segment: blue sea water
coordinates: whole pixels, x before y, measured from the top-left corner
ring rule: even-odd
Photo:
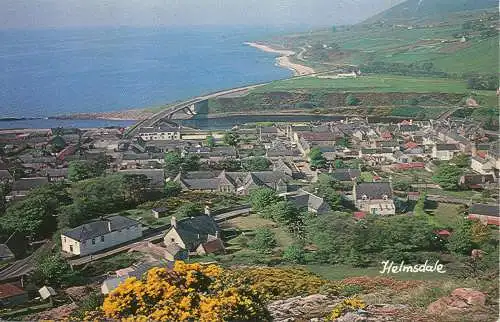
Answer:
[[[0,30],[0,117],[33,118],[75,113],[113,111],[160,105],[221,89],[289,77],[291,72],[274,65],[275,56],[244,45],[245,41],[257,40],[283,31],[259,28],[235,27],[204,27],[176,28],[164,27],[142,28],[119,27],[113,28],[58,29],[48,30]],[[0,128],[13,127],[5,122],[0,122]]]

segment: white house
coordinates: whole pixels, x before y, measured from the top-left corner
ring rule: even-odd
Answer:
[[[451,160],[454,156],[456,154],[460,152],[460,151],[459,147],[455,144],[435,144],[432,149],[432,158],[440,160],[445,161]]]
[[[390,183],[386,182],[372,182],[370,183],[359,183],[353,186],[353,196],[356,207],[361,211],[372,214],[381,215],[395,215],[395,205],[393,199],[392,189]]]
[[[471,159],[471,168],[476,172],[485,175],[490,174],[494,174],[494,169],[493,171],[494,166],[493,162],[491,160],[478,157],[479,156],[473,156]]]
[[[72,229],[61,234],[62,250],[70,254],[83,256],[101,251],[112,247],[142,237],[142,227],[139,222],[123,216],[111,216],[90,222]]]
[[[138,136],[145,141],[156,140],[180,140],[181,134],[180,128],[167,125],[163,125],[159,127],[152,127],[142,128],[139,133]]]

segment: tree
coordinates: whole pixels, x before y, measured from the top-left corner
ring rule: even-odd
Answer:
[[[342,138],[336,142],[336,145],[343,147],[348,148],[350,147],[350,143],[348,139],[349,138],[344,137]],[[339,161],[341,161],[340,159]]]
[[[268,170],[271,163],[267,158],[263,157],[252,157],[242,161],[242,166],[245,171],[263,171]]]
[[[470,164],[470,157],[465,154],[462,153],[455,155],[450,161],[449,163],[455,165],[460,168],[468,168]]]
[[[204,214],[202,207],[199,204],[190,202],[181,206],[174,212],[174,216],[178,219],[182,218],[186,218],[198,216]]]
[[[334,165],[336,169],[339,169],[348,168],[348,165],[343,161],[339,159],[337,159],[336,161],[335,159]]]
[[[76,160],[69,162],[68,170],[68,177],[71,182],[76,182],[96,177],[101,175],[105,172],[99,167],[97,167],[97,163],[85,160]]]
[[[166,152],[164,156],[165,166],[165,171],[167,176],[171,178],[175,177],[182,170],[182,166],[183,160],[181,154],[177,152]]]
[[[475,246],[472,240],[472,226],[473,224],[471,220],[461,218],[458,223],[457,227],[449,237],[447,247],[450,252],[457,254],[466,255],[470,255],[472,250]]]
[[[310,162],[311,167],[318,168],[324,168],[326,165],[326,160],[321,151],[319,148],[316,147],[311,149],[308,155]]]
[[[73,273],[67,263],[62,257],[59,253],[53,254],[49,253],[47,254],[43,254],[38,258],[36,263],[35,268],[32,279],[36,284],[41,285],[47,285],[60,286],[63,284],[71,284],[72,281],[78,279],[77,273]]]
[[[410,191],[411,187],[411,185],[409,182],[405,181],[397,181],[393,183],[393,188],[394,190],[405,191]]]
[[[165,184],[164,189],[164,196],[169,198],[170,197],[175,197],[179,195],[181,193],[182,189],[181,185],[178,183],[173,181],[169,181]]]
[[[292,202],[285,201],[281,201],[270,204],[266,207],[262,212],[265,218],[271,219],[276,222],[286,226],[293,231],[293,227],[301,224],[301,215],[299,211]]]
[[[313,188],[316,194],[324,199],[328,204],[333,211],[341,211],[348,207],[348,205],[340,193],[336,192],[344,188],[342,184],[329,175],[323,174],[318,177],[318,182],[314,183]]]
[[[52,139],[50,142],[51,143],[53,152],[59,152],[65,148],[66,147],[66,143],[64,139],[60,136],[58,135],[53,138]]]
[[[458,190],[458,182],[461,175],[462,171],[458,166],[449,164],[443,164],[438,167],[435,175],[432,177],[433,181],[439,184],[443,189],[448,190]]]
[[[215,146],[215,139],[212,135],[208,135],[210,136],[207,136],[205,140],[205,144],[206,146],[211,148]]]
[[[34,238],[50,236],[57,228],[57,218],[56,216],[61,206],[70,204],[71,200],[64,184],[55,184],[41,187],[30,192],[26,198],[14,203],[8,207],[5,214],[2,218],[0,224],[3,230],[10,233],[15,232],[20,232],[25,234]]]
[[[236,147],[238,144],[240,140],[239,134],[237,132],[233,131],[228,131],[224,134],[223,138],[223,142],[228,145]]]
[[[283,259],[287,262],[295,264],[304,264],[305,262],[305,254],[303,249],[304,248],[299,245],[294,245],[291,245],[286,248],[285,249],[283,255]]]
[[[255,234],[254,238],[250,241],[249,246],[253,249],[258,251],[262,253],[270,253],[275,246],[276,248],[277,242],[274,233],[270,229],[266,228],[259,228],[255,230]]]
[[[94,313],[92,320],[111,320],[141,319],[155,321],[266,321],[270,319],[262,294],[252,289],[249,280],[243,277],[231,275],[217,265],[186,264],[177,260],[172,269],[158,268],[153,268],[146,274],[144,279],[131,278],[122,283],[104,299],[102,311]]]
[[[421,194],[415,205],[414,210],[414,214],[417,216],[424,216],[426,215],[425,211],[425,207],[426,195],[424,192],[423,194]]]
[[[223,170],[232,172],[235,171],[239,171],[241,168],[241,163],[240,161],[233,158],[224,158],[224,159],[220,161],[215,165],[211,167],[214,169],[219,170]]]
[[[275,191],[269,188],[258,188],[250,191],[250,203],[254,211],[261,211],[270,205],[282,200],[276,193]]]
[[[348,106],[355,106],[359,105],[360,102],[358,98],[351,94],[350,94],[346,97],[345,102],[345,104]]]

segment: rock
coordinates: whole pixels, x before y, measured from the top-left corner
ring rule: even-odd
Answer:
[[[335,322],[362,322],[367,321],[369,320],[365,317],[357,314],[358,313],[352,312],[347,312],[347,313],[340,317],[335,320]]]
[[[334,306],[342,300],[332,297],[326,295],[318,294],[307,296],[299,296],[284,300],[279,300],[272,302],[268,305],[268,309],[271,314],[273,321],[280,322],[305,321],[317,321],[314,319],[320,319],[330,314]]]
[[[484,293],[471,289],[464,288],[454,289],[450,296],[443,297],[433,302],[428,306],[427,311],[428,314],[445,316],[463,314],[473,312],[481,309],[485,305],[486,297]]]
[[[474,305],[485,305],[486,300],[486,296],[484,293],[468,288],[459,288],[454,290],[451,294],[451,296],[459,297],[467,302],[467,304]]]

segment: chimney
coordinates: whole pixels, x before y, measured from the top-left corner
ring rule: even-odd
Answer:
[[[204,211],[205,215],[210,216],[211,214],[210,206],[208,205],[206,205],[204,209]]]
[[[108,220],[107,220],[109,233],[110,232],[112,231],[111,222],[112,221]]]
[[[219,237],[219,231],[216,231],[215,234],[215,238],[218,239]]]
[[[175,216],[172,216],[170,221],[171,225],[171,227],[176,228],[177,228],[177,221]]]

